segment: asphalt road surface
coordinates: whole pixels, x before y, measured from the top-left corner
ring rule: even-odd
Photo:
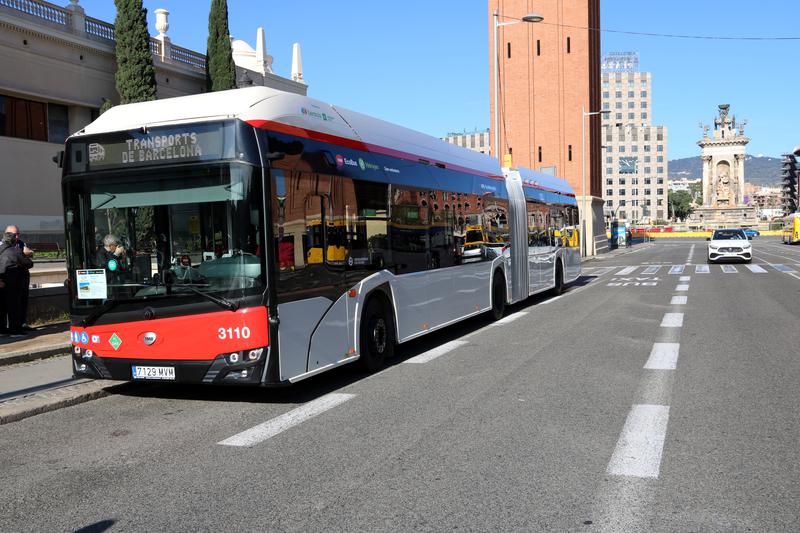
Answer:
[[[800,303],[800,247],[783,246],[776,239],[756,238],[754,263],[705,267],[705,241],[658,241],[614,258],[586,263],[581,280],[560,298],[540,297],[512,309],[499,325],[477,318],[406,345],[384,371],[367,377],[344,368],[283,390],[266,390],[138,385],[116,395],[0,426],[2,497],[0,501],[0,528],[5,531],[159,531],[459,531],[800,531],[800,366],[798,359]]]

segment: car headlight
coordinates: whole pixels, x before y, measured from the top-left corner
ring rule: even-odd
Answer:
[[[709,248],[709,249],[713,250],[717,250],[718,248],[718,246],[716,245],[711,245],[710,243]]]

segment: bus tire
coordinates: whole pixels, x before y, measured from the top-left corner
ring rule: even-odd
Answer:
[[[556,264],[554,279],[554,286],[550,293],[554,296],[558,296],[563,293],[564,283],[564,278],[562,262],[557,259]]]
[[[506,291],[505,280],[504,282],[502,271],[498,270],[494,274],[492,286],[492,305],[491,312],[493,321],[500,320],[505,315],[506,299]]]
[[[383,366],[385,360],[393,356],[395,339],[394,334],[392,314],[388,305],[382,298],[373,296],[368,300],[361,317],[359,336],[360,348],[360,357],[357,362],[360,369],[366,372],[374,372]]]

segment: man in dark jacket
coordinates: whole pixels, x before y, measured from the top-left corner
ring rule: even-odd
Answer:
[[[22,300],[27,271],[33,266],[33,262],[17,245],[17,234],[12,232],[5,232],[0,246],[0,280],[3,286],[2,293],[7,319],[8,333],[13,337],[19,337],[25,335],[22,326],[25,320],[23,315]]]
[[[28,306],[30,282],[30,269],[24,269],[23,290],[21,300],[21,305],[23,322],[22,329],[28,331],[33,330],[27,323]],[[13,233],[17,235],[17,247],[24,253],[22,254],[31,259],[33,258],[33,252],[21,238],[21,233],[18,226],[14,225],[9,225],[5,230],[6,233]]]

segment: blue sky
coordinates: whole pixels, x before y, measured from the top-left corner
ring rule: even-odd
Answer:
[[[271,0],[229,0],[231,34],[255,46],[256,28],[263,25],[277,74],[290,75],[292,42],[300,42],[309,95],[438,136],[447,132],[488,127],[488,34],[486,0],[408,0],[399,3],[370,0],[306,0],[291,2]],[[701,134],[698,122],[711,123],[718,103],[728,103],[738,119],[748,119],[749,153],[776,156],[800,143],[799,112],[792,104],[797,100],[800,76],[796,61],[800,53],[800,41],[714,41],[638,36],[604,32],[601,38],[603,51],[638,51],[641,68],[653,73],[653,121],[669,127],[669,159],[699,155],[696,143]],[[758,3],[742,0],[672,0],[668,2],[643,2],[639,0],[602,0],[602,29],[677,34],[739,36],[800,36],[796,0],[769,0]],[[173,43],[200,51],[205,51],[209,0],[145,0],[151,33],[155,35],[153,10],[160,7],[170,10],[170,36]],[[113,22],[115,12],[112,0],[80,0],[90,16]]]

